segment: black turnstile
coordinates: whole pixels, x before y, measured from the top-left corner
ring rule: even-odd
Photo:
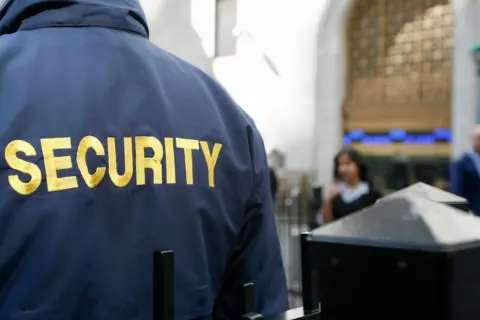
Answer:
[[[262,319],[269,320],[348,320],[357,319],[384,320],[424,319],[433,320],[480,320],[480,306],[477,302],[480,291],[480,218],[465,213],[465,201],[426,185],[418,184],[393,195],[383,198],[374,205],[301,236],[302,292],[304,307],[290,310],[282,314],[271,317],[258,313],[255,304],[254,283],[244,285],[244,296],[237,299],[244,299],[244,312],[238,318],[254,320]],[[174,320],[174,256],[172,250],[154,253],[154,320]]]
[[[167,251],[158,251],[154,252],[153,261],[153,320],[174,320],[174,252],[169,250]]]

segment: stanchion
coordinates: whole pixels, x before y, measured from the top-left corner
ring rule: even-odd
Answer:
[[[173,251],[155,251],[153,259],[153,320],[174,320],[174,255]]]
[[[244,285],[244,305],[245,307],[244,314],[241,319],[258,320],[263,319],[263,316],[261,314],[255,313],[255,303],[254,284],[252,283],[248,283]]]
[[[319,311],[318,283],[317,275],[317,271],[315,270],[315,266],[312,260],[313,258],[308,246],[308,238],[312,235],[308,232],[301,233],[301,257],[302,279],[302,296],[304,308],[304,313],[314,313]]]

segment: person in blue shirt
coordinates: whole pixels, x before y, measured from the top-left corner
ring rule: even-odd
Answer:
[[[477,125],[472,133],[472,148],[466,152],[455,161],[452,164],[450,168],[450,191],[455,194],[464,198],[468,201],[469,206],[471,210],[475,215],[480,216],[480,125]]]
[[[143,320],[152,318],[152,263],[154,250],[169,249],[175,251],[175,319],[235,319],[243,312],[242,285],[248,282],[255,282],[255,310],[269,316],[288,308],[286,284],[272,206],[268,167],[262,138],[252,121],[217,82],[201,71],[151,43],[144,15],[137,0],[6,0],[0,12],[0,259],[0,320],[62,319],[75,320]]]

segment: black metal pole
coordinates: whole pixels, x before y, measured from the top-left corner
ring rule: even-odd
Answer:
[[[260,320],[264,318],[261,314],[255,313],[255,301],[254,284],[252,283],[248,283],[244,285],[244,313],[242,317],[242,319],[254,320]]]
[[[319,309],[319,302],[317,286],[318,286],[316,272],[313,265],[313,261],[308,245],[308,239],[310,236],[310,232],[304,232],[301,236],[301,258],[302,280],[302,296],[304,308],[304,313],[317,312]]]
[[[173,251],[155,251],[153,258],[153,320],[174,320],[174,255]]]
[[[253,283],[248,283],[244,285],[244,297],[245,301],[244,306],[244,314],[253,313],[255,312],[255,308],[254,285]]]

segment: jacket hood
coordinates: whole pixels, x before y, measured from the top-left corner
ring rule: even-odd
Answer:
[[[6,0],[3,5],[0,11],[0,35],[9,34],[21,30],[26,30],[44,27],[75,27],[102,26],[125,30],[131,32],[140,34],[148,37],[149,30],[144,13],[138,0]]]

